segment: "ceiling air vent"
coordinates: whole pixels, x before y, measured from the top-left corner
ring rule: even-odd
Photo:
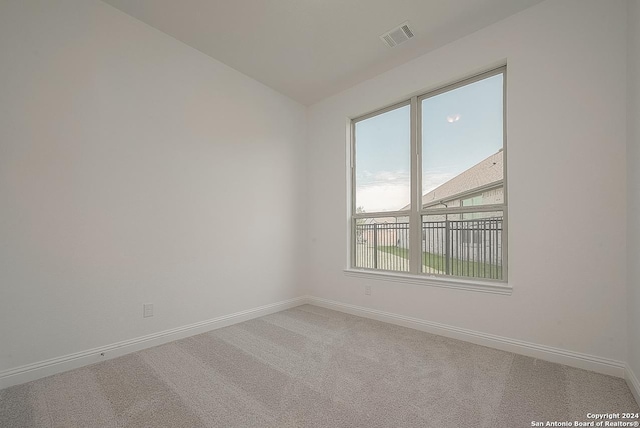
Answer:
[[[381,35],[380,38],[386,45],[390,47],[394,47],[414,37],[414,33],[409,26],[409,22],[405,22],[397,27]]]

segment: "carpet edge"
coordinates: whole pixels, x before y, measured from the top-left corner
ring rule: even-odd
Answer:
[[[430,321],[344,303],[316,297],[308,296],[307,301],[311,304],[355,315],[390,323],[472,343],[479,345],[540,359],[573,367],[592,371],[621,378],[625,377],[625,362],[578,352],[528,342],[457,327]]]
[[[170,342],[176,340],[213,330],[302,305],[308,303],[308,298],[304,296],[294,298],[257,307],[217,317],[211,319],[126,340],[103,346],[32,363],[9,369],[0,371],[0,390],[12,386],[21,384],[78,368]]]
[[[634,397],[640,407],[640,382],[637,377],[628,363],[625,366],[625,378],[626,382]]]

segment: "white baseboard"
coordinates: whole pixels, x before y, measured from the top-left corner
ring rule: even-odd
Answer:
[[[635,399],[640,407],[640,382],[638,378],[629,365],[630,364],[626,364],[625,371],[625,379]]]
[[[0,372],[0,389],[20,384],[120,356],[180,339],[227,326],[294,307],[308,302],[308,298],[300,297],[243,311],[180,327],[108,345],[34,363],[7,370]]]
[[[304,296],[251,309],[184,326],[92,349],[26,365],[0,372],[0,389],[38,379],[180,339],[220,328],[294,307],[307,303],[351,314],[394,324],[489,347],[609,375],[625,378],[636,400],[640,403],[640,382],[627,363],[614,360],[503,337],[396,314],[311,296]]]
[[[420,319],[353,305],[310,296],[306,300],[311,304],[355,315],[390,323],[481,345],[565,365],[623,378],[625,377],[625,363],[620,361],[595,356],[499,336],[433,322]],[[636,389],[638,384],[636,378]],[[632,375],[631,371],[626,371]]]

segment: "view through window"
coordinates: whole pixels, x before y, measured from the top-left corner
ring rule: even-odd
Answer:
[[[507,210],[505,170],[505,92],[506,66],[406,101],[352,121],[352,267],[428,275],[506,281],[506,224]]]

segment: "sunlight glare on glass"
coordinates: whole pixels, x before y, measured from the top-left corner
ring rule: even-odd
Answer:
[[[454,114],[456,115],[451,115],[447,116],[447,119],[446,119],[448,123],[453,123],[459,121],[461,116],[458,114]]]

